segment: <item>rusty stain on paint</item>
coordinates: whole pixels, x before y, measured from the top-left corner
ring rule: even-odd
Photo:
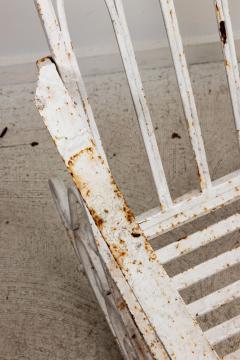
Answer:
[[[219,25],[220,37],[223,44],[225,45],[227,41],[227,36],[225,24],[225,21],[221,20],[223,21],[220,21]]]

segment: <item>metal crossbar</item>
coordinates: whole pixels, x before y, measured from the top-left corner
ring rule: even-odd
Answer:
[[[197,317],[207,314],[240,297],[240,282],[236,281],[189,304],[184,303],[178,292],[240,263],[240,248],[232,249],[195,266],[170,278],[165,269],[165,265],[204,247],[220,238],[240,229],[240,217],[239,213],[153,252],[149,240],[232,202],[240,198],[240,169],[215,181],[211,181],[198,115],[173,0],[159,0],[171,51],[189,134],[199,173],[200,189],[173,200],[170,194],[153,127],[124,12],[122,0],[104,0],[111,19],[122,59],[159,200],[159,207],[142,214],[136,218],[127,205],[111,174],[80,70],[72,46],[65,13],[63,0],[56,0],[57,10],[56,14],[51,0],[34,0],[45,30],[51,51],[51,57],[38,60],[39,78],[36,94],[36,104],[76,186],[67,190],[59,180],[51,180],[51,187],[56,203],[65,225],[70,231],[75,251],[80,258],[96,296],[125,359],[188,359],[220,359],[213,348],[216,344],[240,333],[240,317],[236,316],[203,332],[196,321]],[[214,3],[236,126],[238,134],[240,129],[240,83],[238,65],[228,4],[228,0],[215,0]],[[238,351],[224,357],[225,360],[238,359],[240,355]],[[81,218],[71,200],[73,196],[81,210]]]

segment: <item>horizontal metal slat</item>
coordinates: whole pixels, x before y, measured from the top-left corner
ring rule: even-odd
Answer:
[[[239,280],[225,287],[206,296],[188,305],[188,309],[190,312],[194,317],[203,315],[218,308],[219,307],[232,301],[235,299],[240,297],[240,280]]]
[[[225,356],[224,356],[223,360],[239,360],[240,358],[240,349],[236,351]]]
[[[180,290],[192,285],[195,283],[224,270],[229,267],[234,265],[240,262],[240,247],[232,250],[224,253],[214,258],[200,264],[188,270],[173,277],[172,280],[177,289]]]
[[[174,206],[170,209],[163,212],[158,208],[153,209],[142,214],[137,217],[138,222],[145,234],[150,240],[168,231],[176,228],[201,216],[206,215],[212,211],[239,199],[240,197],[240,169],[234,172],[212,182],[212,187],[211,192],[207,193],[193,192],[189,193],[174,201]]]
[[[240,228],[240,214],[236,214],[207,228],[201,231],[195,233],[182,240],[175,242],[156,251],[159,261],[164,264],[177,258],[181,256],[191,252],[219,238]]]
[[[240,333],[240,315],[237,316],[214,327],[210,329],[205,332],[205,335],[212,346],[213,346],[220,342]]]

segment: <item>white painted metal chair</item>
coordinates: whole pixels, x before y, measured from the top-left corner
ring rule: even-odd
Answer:
[[[240,228],[240,214],[236,214],[186,238],[155,251],[151,247],[149,240],[230,203],[240,198],[240,172],[236,171],[216,181],[211,181],[194,98],[175,11],[173,0],[159,0],[166,27],[191,141],[199,173],[201,191],[187,194],[182,198],[173,201],[170,195],[157,144],[150,115],[130,38],[121,0],[105,0],[116,35],[158,195],[160,206],[136,218],[126,203],[110,172],[83,81],[71,43],[64,10],[63,0],[56,0],[57,16],[51,0],[35,0],[51,48],[51,57],[38,60],[39,78],[36,93],[36,105],[76,186],[66,189],[60,180],[54,179],[49,182],[61,216],[72,237],[73,246],[83,265],[96,296],[125,359],[220,359],[213,347],[225,339],[240,333],[240,316],[235,317],[203,332],[198,324],[196,318],[212,311],[240,296],[240,280],[189,304],[184,303],[179,291],[240,262],[240,248],[233,249],[170,278],[165,270],[164,265],[196,250],[223,236]],[[229,86],[238,134],[240,129],[240,86],[239,73],[227,0],[215,0],[215,5]],[[225,360],[240,359],[240,349],[225,356]]]

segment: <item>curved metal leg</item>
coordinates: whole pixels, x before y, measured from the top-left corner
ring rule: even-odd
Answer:
[[[152,359],[139,331],[120,293],[108,272],[106,267],[100,257],[94,236],[92,228],[95,224],[91,222],[91,218],[83,203],[80,195],[78,191],[75,187],[66,188],[63,182],[57,178],[49,179],[49,185],[57,208],[61,218],[67,230],[73,246],[78,257],[83,267],[87,277],[113,334],[121,350],[123,357],[128,360],[148,360]]]

